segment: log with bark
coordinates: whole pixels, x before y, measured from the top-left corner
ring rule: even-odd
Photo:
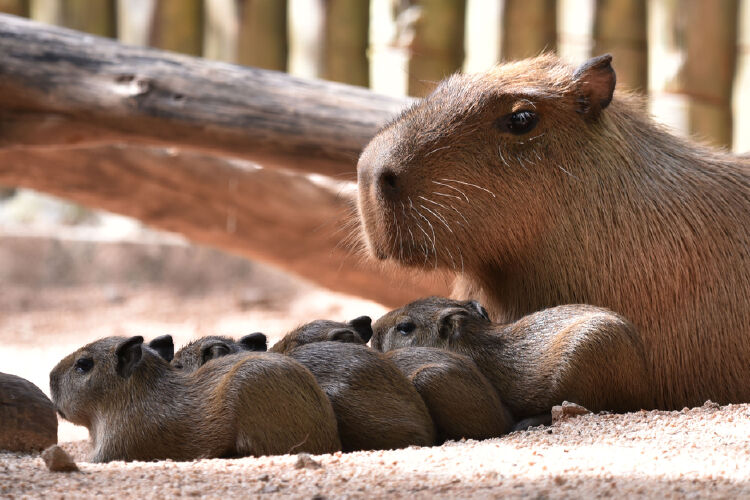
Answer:
[[[135,217],[154,227],[178,232],[197,242],[258,259],[338,291],[353,294],[394,306],[423,295],[447,293],[447,283],[438,277],[389,275],[377,264],[363,258],[356,245],[356,227],[345,224],[353,215],[355,187],[342,177],[354,178],[358,151],[385,121],[407,102],[349,86],[296,79],[280,73],[240,67],[119,44],[115,42],[7,16],[0,16],[0,155],[0,184],[21,186],[44,191],[88,205]]]
[[[304,80],[281,73],[220,63],[149,49],[121,45],[114,41],[9,16],[1,15],[0,21],[0,108],[3,112],[0,145],[104,144],[119,142],[159,144],[201,150],[250,160],[269,168],[276,167],[354,178],[356,160],[361,149],[381,126],[410,101],[404,99],[379,95],[365,89],[329,82]]]

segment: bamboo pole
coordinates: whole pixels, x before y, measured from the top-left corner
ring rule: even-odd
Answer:
[[[645,93],[648,89],[647,13],[646,0],[596,0],[595,9],[595,17],[593,29],[594,45],[592,51],[594,55],[609,53],[613,55],[614,64],[617,74],[618,85]]]
[[[193,55],[201,55],[203,51],[203,0],[156,0],[151,25],[149,37],[149,45],[158,48]]]
[[[238,23],[238,33],[236,62],[239,64],[273,70],[286,71],[288,54],[287,17],[287,0],[236,0]]]
[[[557,0],[505,0],[501,18],[502,26],[500,58],[505,61],[520,59],[536,56],[545,51],[555,51],[557,47]]]
[[[323,14],[322,33],[323,48],[321,52],[320,75],[323,79],[367,87],[369,85],[369,66],[367,54],[369,44],[370,0],[323,0]]]
[[[461,68],[464,57],[464,47],[466,0],[400,0],[397,12],[397,22],[400,27],[399,45],[408,51],[408,94],[414,96],[423,96],[431,92],[438,82]]]

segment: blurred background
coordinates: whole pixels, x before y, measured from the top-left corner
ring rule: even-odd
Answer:
[[[89,0],[0,0],[0,11],[119,40],[202,57],[368,87],[383,94],[423,96],[442,78],[456,71],[480,72],[499,62],[553,51],[574,64],[608,51],[613,54],[619,87],[646,94],[651,114],[680,134],[693,135],[714,145],[740,152],[750,151],[750,0]],[[208,333],[240,335],[263,329],[275,337],[298,323],[321,317],[341,320],[367,313],[376,317],[385,310],[378,304],[330,292],[260,264],[188,243],[179,236],[149,229],[132,219],[90,209],[14,186],[1,186],[0,193],[0,358],[1,370],[28,376],[46,390],[46,372],[31,369],[35,363],[49,366],[83,340],[111,334],[152,336],[171,332],[179,342]],[[45,349],[41,341],[54,342],[56,349]]]

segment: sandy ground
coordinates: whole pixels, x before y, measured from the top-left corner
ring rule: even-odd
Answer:
[[[38,455],[0,454],[0,498],[51,497],[174,497],[279,496],[296,498],[345,497],[494,497],[499,496],[545,498],[569,497],[750,498],[750,405],[732,405],[720,408],[710,405],[680,412],[644,412],[622,415],[590,415],[542,428],[485,441],[450,442],[439,447],[315,456],[321,467],[296,468],[297,456],[284,456],[189,462],[113,463],[103,465],[86,463],[86,430],[61,421],[60,440],[78,462],[81,473],[49,473]],[[344,320],[366,313],[376,317],[384,311],[379,305],[310,288],[283,304],[251,303],[233,293],[214,293],[204,296],[178,296],[163,288],[103,290],[99,287],[36,291],[4,287],[0,293],[0,371],[17,374],[34,382],[48,393],[47,374],[60,358],[86,342],[105,335],[143,334],[147,338],[170,332],[178,344],[209,332],[238,335],[261,329],[275,338],[300,322],[319,317]]]

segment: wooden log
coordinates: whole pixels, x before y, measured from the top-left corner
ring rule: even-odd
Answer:
[[[0,182],[48,192],[87,205],[134,217],[154,227],[180,233],[194,241],[263,261],[334,290],[367,298],[389,306],[396,306],[424,295],[448,293],[447,284],[430,278],[408,276],[402,272],[388,279],[377,264],[363,258],[353,245],[356,241],[355,188],[353,183],[332,181],[321,176],[300,175],[285,171],[260,168],[248,162],[167,148],[116,144],[107,146],[33,147],[12,147],[0,149]]]
[[[557,49],[557,0],[504,0],[501,18],[502,25],[501,34],[501,59],[505,61],[534,57],[546,51],[553,52]]]
[[[464,58],[464,43],[466,8],[466,0],[398,0],[399,10],[397,22],[402,32],[399,37],[399,44],[408,51],[408,94],[414,96],[423,96],[429,94],[438,82],[461,69]]]
[[[614,64],[617,74],[617,82],[619,86],[646,93],[648,89],[648,58],[647,35],[647,6],[645,0],[596,0],[595,7],[595,17],[593,29],[594,45],[592,51],[593,55],[612,53],[614,60]]]
[[[287,68],[288,50],[287,21],[287,0],[236,0],[238,19],[237,63],[244,65],[273,70],[285,71]]]
[[[158,48],[193,55],[201,55],[203,51],[203,0],[156,0],[149,33],[149,45]]]
[[[322,39],[323,46],[321,51],[320,74],[323,79],[367,87],[369,83],[369,66],[367,52],[369,45],[369,18],[370,0],[324,0],[323,6]]]
[[[11,145],[100,144],[115,142],[160,143],[244,158],[269,168],[282,167],[354,179],[358,153],[379,128],[407,103],[407,99],[377,95],[365,89],[328,82],[303,80],[280,73],[213,62],[139,47],[125,46],[106,39],[84,37],[79,33],[10,16],[0,16],[0,107],[5,113],[1,124],[0,147]]]

